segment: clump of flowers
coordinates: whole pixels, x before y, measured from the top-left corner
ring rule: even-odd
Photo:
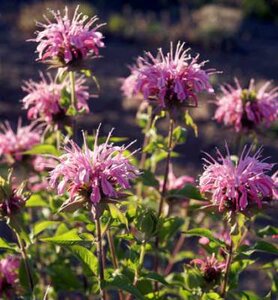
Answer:
[[[192,259],[191,263],[199,267],[201,272],[202,272],[203,276],[206,281],[211,282],[219,279],[221,275],[221,274],[225,268],[226,263],[224,262],[219,262],[216,258],[214,253],[209,257],[205,257],[204,259],[198,258],[200,259]]]
[[[24,152],[31,149],[34,145],[39,144],[41,139],[42,127],[37,125],[35,122],[27,126],[21,126],[21,120],[19,120],[16,132],[13,130],[8,121],[0,125],[0,157],[7,162],[21,161],[24,155]]]
[[[0,260],[0,295],[3,296],[10,297],[14,294],[14,290],[17,284],[19,277],[19,271],[20,261],[19,257],[10,255]]]
[[[42,30],[37,32],[37,36],[36,39],[32,40],[38,43],[37,50],[39,56],[38,60],[49,63],[56,67],[74,66],[79,65],[84,60],[93,56],[99,56],[99,48],[104,47],[102,32],[97,30],[104,24],[98,25],[94,25],[98,19],[96,16],[90,19],[89,17],[78,12],[79,7],[78,5],[72,18],[70,18],[67,7],[65,7],[64,17],[61,15],[60,11],[50,11],[54,18],[54,21],[50,20],[45,16],[46,24],[38,23]]]
[[[184,43],[178,42],[175,51],[172,43],[170,50],[165,56],[161,48],[155,58],[150,52],[146,52],[145,57],[139,57],[136,64],[131,69],[131,75],[124,80],[122,87],[123,92],[127,96],[142,94],[145,99],[162,109],[172,109],[181,106],[198,106],[197,94],[203,91],[214,92],[209,80],[209,76],[215,71],[211,70],[204,70],[203,67],[206,62],[198,62],[199,55],[192,58],[188,53],[189,49],[184,50]]]
[[[59,163],[50,173],[50,186],[57,189],[59,195],[63,194],[65,191],[69,191],[70,197],[67,204],[73,204],[79,201],[87,201],[94,206],[98,204],[101,200],[110,199],[116,199],[122,196],[122,192],[126,189],[130,188],[130,181],[134,179],[139,175],[139,171],[130,162],[129,157],[125,157],[124,153],[131,144],[127,146],[115,146],[109,141],[112,131],[109,134],[105,143],[98,145],[98,142],[99,128],[96,135],[93,151],[89,149],[84,135],[84,151],[73,141],[69,141],[69,145],[65,147],[65,153],[58,158]]]
[[[219,123],[224,123],[224,125],[232,127],[238,132],[253,129],[260,125],[270,126],[271,123],[277,120],[278,114],[278,87],[269,90],[270,82],[266,82],[260,89],[256,89],[254,80],[252,79],[247,89],[242,88],[238,80],[235,79],[236,86],[227,85],[221,86],[221,88],[223,95],[218,97],[216,102],[217,108],[214,117]]]
[[[25,202],[28,198],[28,195],[24,194],[24,184],[20,185],[17,189],[13,186],[12,177],[12,173],[13,172],[9,171],[7,179],[0,177],[0,219],[2,219],[6,217],[9,217],[18,213],[25,204]]]
[[[227,148],[227,155],[225,158],[217,149],[218,157],[218,161],[208,155],[209,159],[204,159],[206,163],[204,167],[206,169],[201,176],[199,182],[201,192],[205,192],[211,194],[213,204],[218,206],[220,212],[226,210],[240,212],[244,212],[254,206],[262,209],[263,203],[269,203],[273,198],[274,180],[266,173],[272,169],[273,164],[267,163],[263,160],[261,160],[261,150],[258,150],[253,156],[250,154],[251,148],[245,147],[238,161],[234,161],[229,152],[228,147]]]
[[[67,79],[59,83],[53,79],[50,73],[47,74],[48,79],[41,73],[40,75],[41,79],[38,83],[32,80],[26,81],[23,86],[23,90],[28,94],[22,100],[24,109],[28,109],[28,118],[32,120],[40,118],[49,124],[54,121],[63,119],[65,116],[70,103],[70,81]],[[78,111],[89,112],[88,102],[90,95],[88,91],[88,86],[85,85],[86,81],[82,75],[75,80],[75,89],[76,107]]]

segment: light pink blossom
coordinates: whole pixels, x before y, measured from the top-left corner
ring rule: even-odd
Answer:
[[[15,256],[7,256],[7,257],[0,260],[0,296],[4,295],[8,296],[12,295],[12,291],[14,290],[19,278],[19,271],[20,261],[19,257]]]
[[[156,57],[147,51],[145,57],[139,57],[135,66],[131,67],[131,75],[123,81],[122,90],[127,97],[143,94],[144,99],[154,103],[159,107],[163,109],[170,109],[180,105],[187,106],[197,106],[198,103],[197,94],[203,91],[214,92],[209,80],[209,76],[215,71],[202,69],[206,62],[198,62],[199,55],[192,58],[189,53],[189,49],[184,50],[184,43],[178,42],[175,51],[172,44],[169,52],[165,55],[160,48]]]
[[[216,280],[219,278],[222,272],[225,268],[225,262],[219,262],[216,258],[214,252],[211,257],[206,257],[203,259],[199,258],[197,259],[193,259],[191,262],[191,264],[193,264],[199,267],[201,272],[203,273],[204,279],[208,281],[209,282]]]
[[[276,121],[278,116],[278,87],[269,90],[270,82],[266,82],[261,88],[257,89],[255,87],[255,83],[253,79],[250,82],[248,89],[243,89],[237,79],[235,79],[236,86],[234,87],[228,84],[221,86],[222,96],[219,96],[216,103],[217,107],[214,117],[219,123],[224,123],[224,125],[234,128],[236,132],[244,131],[255,128],[260,125],[270,126],[272,122]]]
[[[261,150],[259,150],[251,157],[251,146],[248,150],[246,146],[237,162],[232,160],[227,146],[227,155],[225,158],[217,149],[218,157],[218,161],[208,155],[209,159],[205,159],[206,165],[204,166],[205,170],[201,176],[199,182],[201,192],[211,193],[212,202],[219,207],[219,211],[229,210],[236,211],[245,211],[255,205],[262,209],[263,203],[271,201],[273,197],[274,180],[266,173],[272,169],[273,164],[267,163],[263,160],[261,160]]]
[[[53,158],[45,156],[39,155],[35,157],[32,162],[34,170],[38,172],[42,172],[47,170],[52,169],[57,165],[57,161]]]
[[[65,191],[69,191],[70,197],[69,201],[73,203],[78,196],[86,194],[87,199],[91,204],[95,205],[104,199],[117,198],[121,196],[121,192],[130,188],[130,180],[135,179],[139,174],[139,170],[130,163],[129,158],[124,156],[124,152],[131,145],[125,146],[116,146],[108,142],[112,132],[109,133],[105,143],[98,145],[99,128],[96,135],[93,151],[89,149],[84,135],[84,150],[81,149],[72,139],[65,148],[65,154],[59,157],[59,164],[50,173],[50,186],[57,189],[59,195],[63,194]]]
[[[35,145],[40,143],[41,136],[42,130],[41,126],[38,126],[34,123],[27,126],[21,126],[21,121],[19,119],[17,129],[15,132],[12,128],[8,121],[0,125],[0,157],[3,158],[7,162],[14,161],[18,161],[22,160],[25,151],[29,150]]]
[[[99,55],[99,48],[104,47],[103,34],[97,30],[104,24],[98,25],[94,25],[98,19],[96,16],[90,19],[89,17],[78,12],[79,7],[78,5],[72,18],[70,18],[67,7],[65,7],[64,17],[61,15],[60,11],[54,11],[50,10],[54,18],[54,21],[49,20],[45,15],[46,24],[38,23],[42,30],[37,32],[37,37],[33,41],[38,42],[37,51],[39,55],[39,60],[50,62],[55,62],[62,66],[66,66],[70,64],[75,64],[87,58]]]
[[[27,117],[32,120],[39,118],[48,123],[60,119],[64,117],[69,106],[62,103],[63,97],[67,97],[70,104],[70,84],[68,79],[66,79],[62,82],[58,83],[52,77],[50,73],[47,74],[48,80],[41,72],[40,76],[41,80],[38,82],[31,80],[25,82],[22,88],[27,94],[22,100],[24,109],[28,110]],[[75,79],[75,90],[76,106],[78,111],[83,111],[88,113],[89,111],[88,101],[90,96],[85,78],[82,76]]]

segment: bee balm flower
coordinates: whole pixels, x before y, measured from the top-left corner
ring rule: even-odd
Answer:
[[[263,203],[271,201],[273,197],[274,182],[272,178],[265,173],[271,170],[273,165],[260,160],[261,156],[261,150],[257,151],[253,156],[250,155],[251,147],[248,149],[245,147],[238,161],[234,162],[231,157],[227,147],[227,157],[224,157],[218,150],[218,161],[209,156],[210,160],[205,159],[206,164],[204,173],[201,176],[199,182],[201,192],[206,192],[212,194],[212,202],[219,207],[219,211],[230,210],[244,212],[255,205],[262,209]]]
[[[7,257],[0,260],[0,295],[5,295],[8,297],[12,297],[13,294],[14,296],[14,290],[18,280],[19,276],[20,259],[16,256],[7,256]]]
[[[43,28],[42,31],[37,31],[37,37],[33,41],[38,42],[37,51],[39,55],[39,60],[50,63],[55,66],[60,67],[70,66],[75,66],[83,60],[93,56],[98,56],[100,47],[104,47],[103,36],[98,30],[102,25],[97,25],[93,27],[98,18],[94,17],[88,20],[89,17],[78,12],[79,7],[78,5],[71,20],[69,16],[67,7],[65,7],[65,12],[64,16],[61,16],[60,11],[50,11],[54,18],[54,22],[50,21],[47,17],[43,17],[47,20],[47,24],[38,23],[39,26]]]
[[[172,44],[170,51],[165,55],[160,48],[156,57],[147,51],[145,57],[139,57],[136,65],[131,68],[131,74],[123,83],[122,90],[126,96],[142,94],[145,100],[152,102],[161,109],[172,109],[181,106],[197,106],[198,103],[197,94],[203,91],[213,92],[213,88],[209,82],[209,75],[213,73],[213,70],[206,70],[202,69],[206,62],[198,62],[199,56],[193,58],[188,53],[189,49],[184,50],[184,43],[178,43],[175,51]]]
[[[4,122],[6,123],[0,125],[0,157],[4,157],[6,162],[22,161],[23,156],[24,152],[31,149],[35,145],[40,143],[41,137],[41,133],[42,129],[40,126],[36,126],[34,123],[27,126],[21,126],[21,122],[19,120],[16,133],[10,126],[9,122]]]
[[[53,121],[60,120],[64,118],[70,102],[66,105],[62,103],[62,98],[63,94],[68,95],[68,99],[70,99],[70,85],[69,80],[65,80],[61,83],[55,82],[52,77],[48,72],[48,80],[41,72],[41,81],[37,82],[30,80],[24,83],[23,89],[27,94],[22,100],[24,109],[29,110],[27,115],[29,119],[35,119],[39,118],[43,120],[48,123],[51,123]],[[86,81],[84,77],[78,77],[75,82],[75,92],[77,109],[80,111],[89,112],[89,108],[87,103],[90,96],[88,90],[88,86],[84,85]]]
[[[59,157],[59,163],[50,173],[50,186],[57,189],[59,195],[63,194],[67,190],[71,196],[66,204],[70,205],[76,203],[82,199],[89,202],[93,206],[97,205],[102,200],[114,198],[115,199],[120,197],[123,190],[130,188],[130,180],[134,179],[139,175],[139,171],[131,164],[128,158],[124,156],[124,152],[130,145],[126,147],[122,146],[114,146],[111,142],[109,145],[110,132],[105,143],[97,145],[99,130],[98,128],[93,151],[89,149],[84,136],[84,150],[71,140],[65,148],[65,154]]]
[[[236,88],[229,85],[221,86],[221,88],[223,95],[217,98],[217,108],[214,117],[219,123],[223,122],[227,126],[233,127],[236,132],[244,131],[256,128],[258,126],[263,124],[268,126],[277,119],[278,113],[278,87],[272,89],[268,91],[267,90],[271,82],[268,82],[256,91],[254,84],[254,80],[251,80],[248,89],[243,89],[240,85],[239,81],[235,78]]]

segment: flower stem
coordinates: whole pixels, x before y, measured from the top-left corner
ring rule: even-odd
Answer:
[[[165,197],[167,190],[167,186],[169,171],[171,156],[171,155],[173,148],[173,138],[174,124],[174,120],[170,117],[168,134],[167,153],[166,163],[163,182],[158,212],[157,217],[159,219],[163,211],[163,208]],[[158,271],[159,263],[158,251],[159,245],[159,236],[157,236],[155,241],[155,245],[156,253],[154,261],[154,270],[157,274]],[[155,291],[159,290],[158,289],[158,282],[155,282]]]
[[[21,238],[20,236],[15,229],[14,229],[17,239],[21,253],[22,258],[23,260],[26,273],[29,287],[31,294],[33,294],[34,287],[34,283],[30,266],[24,243]]]
[[[118,261],[116,255],[115,248],[113,240],[110,229],[108,229],[107,232],[107,237],[110,250],[112,261],[113,266],[116,271],[119,267]],[[118,292],[120,300],[124,300],[124,296],[122,290],[119,290]]]
[[[229,246],[228,252],[226,260],[226,264],[224,272],[224,278],[223,283],[221,289],[221,297],[223,297],[225,299],[227,283],[228,283],[229,274],[230,268],[232,261],[233,244],[231,240],[231,242]]]
[[[100,220],[100,219],[97,215],[96,220],[96,225],[97,243],[97,252],[99,264],[99,272],[100,290],[100,295],[102,300],[106,300],[107,299],[105,291],[102,288],[102,283],[104,280],[104,258],[103,253],[102,238],[101,227]]]
[[[76,102],[75,87],[75,75],[74,71],[70,71],[69,73],[71,86],[71,103],[74,109],[75,108],[76,110]]]

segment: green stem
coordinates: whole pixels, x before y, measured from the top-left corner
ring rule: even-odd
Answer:
[[[233,244],[231,240],[231,244],[229,246],[228,252],[226,260],[226,266],[224,272],[224,278],[223,283],[221,289],[221,297],[223,297],[225,299],[227,285],[229,276],[230,268],[232,261]]]
[[[173,148],[173,137],[174,125],[174,121],[171,117],[169,123],[168,137],[168,141],[167,148],[168,154],[167,154],[165,171],[164,176],[162,189],[160,199],[159,208],[157,216],[158,220],[163,212],[163,208],[165,197],[167,190],[167,186],[169,171],[171,156],[171,155]],[[155,246],[156,252],[154,262],[154,270],[157,274],[158,273],[159,263],[159,259],[158,252],[160,240],[159,241],[159,236],[157,236],[155,242]],[[155,282],[155,291],[159,290],[158,289],[158,282]]]
[[[75,86],[75,75],[74,71],[70,71],[69,73],[71,86],[71,103],[73,107],[73,108],[77,109],[76,104]]]
[[[110,250],[112,261],[113,266],[116,271],[119,267],[118,260],[117,260],[115,248],[113,240],[110,229],[108,229],[107,232],[107,237]],[[122,290],[119,290],[118,292],[120,300],[124,300],[124,296]]]
[[[21,253],[22,258],[23,260],[26,273],[29,287],[31,294],[33,294],[34,287],[34,283],[31,270],[29,263],[28,257],[26,251],[24,244],[20,236],[15,229],[13,229],[16,235],[19,246]]]
[[[101,226],[99,217],[96,217],[96,226],[97,244],[97,252],[99,264],[99,272],[100,290],[100,295],[102,300],[106,300],[107,299],[105,291],[102,288],[102,284],[104,280],[104,267],[105,269],[104,263],[103,248],[102,243],[102,239]]]

